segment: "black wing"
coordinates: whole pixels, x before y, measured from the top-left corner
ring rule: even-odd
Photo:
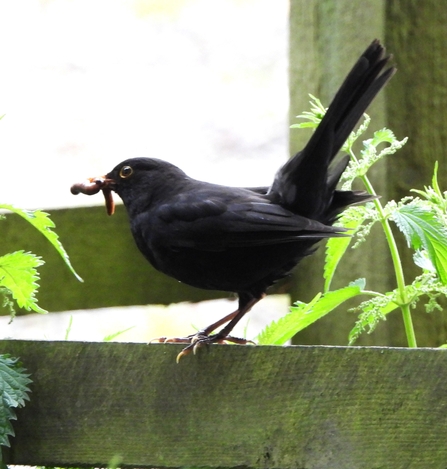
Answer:
[[[339,227],[327,226],[314,220],[294,214],[280,206],[264,201],[234,201],[227,203],[220,198],[210,198],[199,202],[168,204],[159,207],[156,214],[160,231],[164,233],[166,243],[175,248],[192,248],[200,250],[222,250],[227,248],[236,247],[262,246],[295,242],[301,239],[320,239],[329,237],[344,236],[344,229]]]

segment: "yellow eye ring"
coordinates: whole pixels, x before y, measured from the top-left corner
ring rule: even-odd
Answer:
[[[120,169],[119,176],[124,179],[128,178],[133,174],[133,170],[131,166],[124,166]]]

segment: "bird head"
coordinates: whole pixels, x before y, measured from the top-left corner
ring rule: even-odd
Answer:
[[[184,172],[170,163],[154,158],[131,158],[120,163],[111,171],[104,176],[89,178],[85,182],[75,184],[70,188],[73,195],[81,194],[92,195],[102,191],[105,198],[107,213],[113,215],[115,208],[112,191],[116,192],[122,199],[127,209],[131,210],[133,205],[146,206],[156,199],[160,199],[172,192],[172,190],[178,190],[180,181],[188,179]]]

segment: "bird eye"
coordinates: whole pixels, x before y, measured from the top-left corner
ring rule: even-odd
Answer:
[[[119,176],[124,179],[125,179],[131,176],[133,172],[133,171],[132,167],[128,166],[124,166],[120,169]]]

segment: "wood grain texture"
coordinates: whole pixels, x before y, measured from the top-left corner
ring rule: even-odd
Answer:
[[[387,180],[391,196],[397,200],[410,194],[412,188],[421,190],[431,184],[435,161],[439,162],[438,177],[439,186],[443,192],[447,190],[447,60],[447,9],[445,3],[432,0],[421,2],[414,0],[391,0],[386,3],[386,41],[389,48],[394,54],[398,72],[389,85],[386,103],[390,126],[400,140],[408,136],[408,141],[402,150],[393,155],[387,176]],[[447,342],[447,302],[444,298],[443,312],[427,315],[421,303],[415,312],[413,321],[418,332],[418,344],[423,346],[430,345],[439,345]],[[420,269],[413,263],[413,251],[407,248],[405,239],[401,235],[397,239],[408,281],[420,274]]]
[[[326,108],[346,76],[360,55],[376,37],[384,42],[385,4],[382,0],[352,1],[315,0],[305,1],[293,0],[291,4],[290,15],[289,62],[290,124],[299,122],[295,116],[309,109],[309,93],[318,97]],[[332,287],[334,289],[343,287],[358,278],[366,278],[368,289],[385,292],[395,288],[390,258],[383,233],[378,226],[373,228],[370,238],[357,250],[348,250],[339,266]],[[295,343],[344,345],[352,325],[352,315],[346,311],[359,302],[352,302],[334,315],[330,315],[298,334]],[[324,242],[316,253],[302,262],[295,272],[291,293],[291,300],[310,301],[323,287],[323,266]],[[374,334],[361,336],[358,345],[391,345],[398,346],[406,344],[400,317],[391,314],[386,324],[381,324]],[[387,88],[381,91],[367,111],[372,118],[371,131],[363,138],[370,138],[373,130],[382,129],[387,120],[385,100]],[[383,200],[387,201],[386,160],[371,170],[371,181]],[[303,148],[310,136],[310,131],[290,129],[290,149],[291,155]],[[360,184],[356,188],[365,189]],[[360,142],[357,151],[361,148]]]
[[[176,345],[115,344],[104,343],[2,341],[0,350],[19,357],[33,377],[31,402],[19,411],[8,462],[14,464],[45,465],[106,465],[114,455],[121,455],[123,465],[142,467],[220,467],[330,469],[344,468],[444,469],[447,458],[447,352],[439,349],[402,349],[382,348],[213,346],[176,364],[175,358],[181,347]]]

